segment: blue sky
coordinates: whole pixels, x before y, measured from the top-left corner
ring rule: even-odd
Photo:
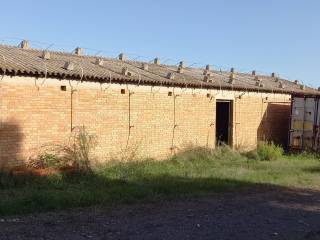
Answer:
[[[2,2],[0,29],[0,39],[2,43],[11,44],[18,44],[20,38],[30,39],[31,46],[38,48],[48,47],[52,43],[51,49],[70,51],[77,46],[85,47],[88,53],[111,56],[115,56],[120,52],[124,52],[131,58],[137,58],[148,61],[157,56],[170,65],[184,59],[190,65],[201,67],[208,63],[223,69],[234,67],[239,71],[247,72],[255,69],[259,72],[268,74],[275,72],[292,80],[298,79],[309,85],[316,87],[320,86],[318,75],[320,51],[320,0],[229,0],[221,1],[197,0],[192,1],[166,0],[159,1],[135,0],[112,1],[86,0],[69,1],[57,0],[53,1],[45,0],[22,1],[12,0]]]

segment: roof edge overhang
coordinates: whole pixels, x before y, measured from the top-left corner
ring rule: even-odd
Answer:
[[[173,87],[197,89],[213,89],[220,90],[239,91],[256,92],[261,93],[284,94],[296,96],[307,96],[320,97],[320,93],[314,92],[303,92],[291,91],[283,89],[264,89],[253,87],[227,86],[226,85],[220,86],[215,85],[211,83],[205,82],[199,82],[199,84],[193,83],[189,83],[187,84],[179,82],[153,82],[145,81],[133,78],[112,78],[112,79],[83,75],[83,76],[77,73],[71,74],[64,74],[57,72],[49,72],[47,73],[39,71],[25,71],[5,69],[0,68],[0,74],[2,75],[1,79],[5,76],[16,76],[33,77],[37,78],[41,77],[46,78],[62,80],[70,80],[90,82],[98,82],[122,84],[133,84],[147,86],[154,86]]]

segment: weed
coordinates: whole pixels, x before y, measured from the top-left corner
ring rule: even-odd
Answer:
[[[35,155],[36,156],[31,156],[27,164],[30,168],[61,168],[70,166],[76,168],[86,170],[90,170],[91,157],[91,153],[94,148],[96,144],[96,140],[95,136],[89,133],[84,126],[74,128],[70,136],[68,144],[47,144],[40,147]]]
[[[266,161],[270,161],[279,159],[283,156],[284,152],[283,148],[271,142],[272,143],[264,142],[259,142],[258,145],[257,149],[254,151],[247,153],[247,157],[252,158],[257,160]]]
[[[49,153],[44,153],[43,155],[39,156],[40,161],[42,164],[42,168],[59,167],[61,166],[61,164],[59,160],[56,155]]]
[[[96,137],[88,132],[85,127],[86,126],[82,126],[77,128],[72,132],[75,133],[71,136],[70,140],[71,144],[69,144],[70,148],[68,152],[69,152],[71,156],[70,156],[73,160],[73,165],[77,167],[86,169],[90,169],[90,155],[92,151],[96,145]]]

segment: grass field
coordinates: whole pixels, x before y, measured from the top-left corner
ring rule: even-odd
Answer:
[[[79,207],[101,204],[107,206],[111,204],[145,201],[159,201],[163,199],[202,195],[219,192],[248,190],[264,186],[273,186],[320,189],[320,161],[318,156],[309,154],[287,155],[278,154],[268,160],[268,151],[260,151],[248,154],[241,154],[226,147],[222,147],[212,152],[205,149],[189,149],[165,161],[148,160],[126,163],[110,163],[105,166],[93,169],[91,173],[73,174],[54,174],[48,177],[24,176],[10,176],[6,174],[1,174],[0,191],[0,215],[9,215]]]

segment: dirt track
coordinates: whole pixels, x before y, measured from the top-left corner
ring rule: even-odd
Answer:
[[[282,189],[273,189],[264,191],[245,193],[233,193],[213,195],[209,197],[187,200],[177,200],[160,203],[119,206],[109,209],[98,207],[51,213],[31,215],[20,217],[0,218],[0,239],[95,239],[164,239],[168,240],[175,239],[235,239],[239,240],[274,239],[306,239],[311,240],[320,239],[320,192]]]

